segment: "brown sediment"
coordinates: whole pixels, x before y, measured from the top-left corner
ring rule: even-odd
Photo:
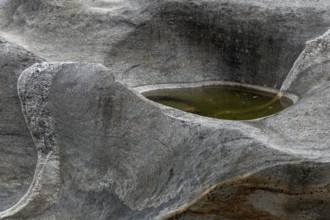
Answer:
[[[230,112],[226,111],[222,112],[217,112],[219,113],[215,114],[215,117],[217,117],[226,115],[231,114],[246,113],[256,111],[267,107],[274,103],[282,98],[283,98],[284,95],[285,94],[279,91],[274,97],[267,102],[262,105],[260,105],[254,108],[250,108],[243,111],[239,110],[235,111],[236,110],[231,110]]]
[[[182,108],[182,110],[190,113],[198,113],[201,111],[199,110],[195,107],[191,106],[187,106],[186,108]]]
[[[329,188],[328,186],[316,188],[311,187],[303,189],[293,188],[286,183],[281,182],[279,179],[256,176],[238,180],[232,182],[220,183],[210,190],[209,190],[200,197],[191,205],[176,212],[165,218],[167,220],[178,220],[182,218],[189,219],[189,217],[195,217],[197,219],[210,219],[214,220],[233,219],[256,220],[283,220],[297,213],[301,213],[310,209],[315,209],[315,204],[320,204],[326,207],[324,203],[329,196]],[[265,204],[271,209],[277,209],[277,211],[270,212],[257,207],[252,202],[261,196],[267,194],[272,194],[270,203]]]
[[[214,85],[209,85],[209,86],[185,88],[152,90],[142,93],[142,94],[149,99],[162,104],[188,112],[219,119],[236,120],[249,120],[269,116],[276,113],[293,104],[292,100],[284,96],[282,92],[274,91],[271,89],[258,90],[242,86]],[[259,99],[254,99],[259,97]]]

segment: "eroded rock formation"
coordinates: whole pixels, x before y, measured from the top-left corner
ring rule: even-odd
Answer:
[[[216,219],[326,219],[329,215],[330,151],[328,138],[330,131],[328,106],[330,90],[329,76],[330,68],[330,3],[326,1],[245,1],[241,0],[225,1],[146,1],[60,1],[24,1],[0,1],[0,219]],[[299,100],[289,108],[271,117],[250,121],[234,121],[218,120],[195,115],[156,104],[143,97],[135,87],[143,85],[198,82],[211,80],[232,81],[276,88],[299,96]]]

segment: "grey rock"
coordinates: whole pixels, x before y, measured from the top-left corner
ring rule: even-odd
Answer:
[[[26,126],[22,112],[20,102],[17,93],[17,80],[22,71],[34,63],[42,60],[21,47],[8,43],[0,39],[0,171],[0,212],[12,206],[23,196],[30,186],[34,174],[37,157],[34,145],[29,132]]]
[[[62,184],[58,186],[59,196],[55,203],[49,211],[44,212],[40,218],[72,219],[148,219],[171,218],[171,212],[179,218],[189,219],[190,210],[205,206],[191,203],[201,194],[216,195],[209,205],[228,206],[233,201],[221,200],[225,195],[240,198],[236,208],[242,208],[248,204],[251,209],[248,215],[260,217],[266,214],[270,217],[283,219],[295,216],[323,216],[328,213],[321,208],[316,210],[315,203],[327,204],[329,179],[326,170],[329,169],[327,151],[328,124],[320,123],[328,115],[305,116],[306,110],[313,110],[313,106],[307,106],[311,101],[309,95],[302,97],[297,104],[275,116],[260,120],[243,122],[235,121],[221,121],[193,115],[155,104],[116,80],[108,69],[97,64],[59,63],[41,63],[33,66],[23,72],[21,78],[31,79],[41,85],[45,76],[51,75],[53,79],[51,85],[44,86],[49,91],[48,95],[42,92],[36,93],[45,95],[50,117],[54,120],[53,127],[57,143],[61,148],[58,159]],[[304,208],[304,212],[288,203],[279,203],[284,199],[310,201]],[[245,214],[237,215],[232,209],[222,215],[228,218],[244,218]],[[24,79],[18,86],[33,91],[34,87]],[[310,132],[305,132],[306,124],[312,124],[316,126],[310,126],[316,139],[310,138]],[[325,100],[321,98],[312,104],[324,113],[321,103]],[[269,205],[264,205],[263,201],[278,202],[275,210]],[[22,105],[26,106],[25,99],[26,93],[20,93]],[[323,88],[315,94],[328,94],[327,90]],[[224,195],[221,186],[227,189]],[[249,200],[242,197],[247,193]],[[189,205],[189,209],[181,207]],[[213,216],[211,211],[208,217]]]
[[[19,1],[9,0],[0,4],[0,167],[0,219],[117,219],[328,219],[330,206],[329,183],[330,154],[328,140],[330,134],[329,115],[330,5],[328,0],[310,1],[267,0],[249,1],[238,0],[226,1],[196,0],[136,1],[76,1],[53,0]],[[279,89],[281,93],[289,92],[299,96],[294,105],[271,117],[248,121],[234,121],[218,120],[195,115],[160,105],[148,100],[138,92],[139,86],[164,87],[164,83],[187,83],[217,80],[247,83]],[[42,59],[7,41],[21,45],[48,61],[40,63]]]
[[[218,1],[203,0],[203,1],[182,0],[150,1],[146,0],[130,1],[78,1],[47,1],[39,0],[34,2],[20,1],[11,1],[6,5],[7,16],[0,20],[1,35],[11,42],[19,44],[50,61],[69,62],[67,61],[101,63],[111,68],[116,77],[131,86],[161,83],[195,82],[209,80],[220,80],[242,82],[267,86],[279,89],[299,54],[303,50],[305,42],[321,35],[329,29],[330,17],[330,1],[322,0],[316,2],[283,0],[279,1],[260,0],[256,1],[237,0],[233,1],[224,0]]]

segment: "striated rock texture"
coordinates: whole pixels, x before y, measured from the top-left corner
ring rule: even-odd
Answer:
[[[36,151],[32,140],[24,121],[24,117],[22,113],[19,99],[17,93],[17,80],[22,71],[31,65],[42,60],[18,46],[6,42],[0,39],[0,162],[0,212],[6,210],[12,206],[22,197],[29,187],[33,178],[37,159]]]
[[[102,220],[155,219],[205,220],[210,219],[328,219],[330,203],[330,151],[328,138],[330,134],[329,118],[330,70],[330,4],[327,0],[313,1],[264,0],[252,1],[235,0],[229,1],[193,0],[139,1],[101,0],[90,1],[38,0],[33,1],[15,0],[0,1],[0,219],[18,220],[69,219],[98,219]],[[218,120],[195,115],[153,103],[138,93],[137,86],[170,83],[204,82],[213,80],[232,81],[271,87],[298,95],[299,99],[295,104],[274,116],[250,121],[234,121]]]
[[[303,49],[305,42],[321,35],[329,29],[330,19],[330,2],[326,0],[311,1],[307,0],[292,1],[286,0],[277,1],[263,0],[222,0],[218,1],[208,0],[93,0],[36,0],[32,1],[14,0],[8,1],[0,22],[0,35],[12,42],[19,44],[50,61],[69,62],[67,61],[101,63],[110,68],[117,78],[131,86],[164,83],[193,82],[211,80],[223,80],[265,85],[279,89],[296,59]]]

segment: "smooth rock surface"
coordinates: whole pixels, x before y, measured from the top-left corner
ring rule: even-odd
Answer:
[[[33,178],[37,157],[35,147],[25,123],[21,108],[20,102],[17,93],[17,80],[22,71],[34,63],[42,60],[18,46],[6,42],[0,39],[0,212],[12,206],[25,194],[29,187]]]
[[[41,84],[43,75],[54,75],[47,98],[50,117],[55,121],[56,141],[61,148],[59,156],[61,164],[60,177],[63,182],[59,187],[59,197],[50,211],[44,212],[40,218],[71,219],[157,219],[161,217],[174,218],[166,212],[183,209],[175,218],[191,219],[191,214],[198,219],[217,218],[260,218],[267,217],[271,219],[310,218],[327,215],[329,177],[325,170],[329,170],[327,141],[329,126],[322,122],[329,116],[325,113],[322,95],[327,96],[327,87],[322,87],[317,91],[318,101],[313,101],[312,95],[302,96],[298,103],[277,115],[262,120],[241,122],[215,120],[189,114],[153,103],[114,79],[113,75],[106,68],[96,64],[55,63],[51,64],[44,63],[35,65],[23,72],[21,78],[33,76],[36,84]],[[306,111],[315,111],[316,107],[322,114],[306,117]],[[187,208],[201,193],[206,194],[206,201],[201,198]],[[305,131],[307,123],[315,136],[311,137],[310,132]],[[19,86],[31,85],[22,81]],[[20,93],[23,105],[25,95]],[[214,212],[214,205],[218,211],[224,209],[220,212]],[[234,202],[237,206],[229,206]]]
[[[329,183],[330,151],[328,138],[330,134],[329,113],[330,87],[329,79],[330,69],[330,2],[326,0],[312,1],[231,0],[138,1],[108,0],[70,0],[0,1],[0,219],[59,219],[112,219],[116,220],[137,219],[203,219],[327,219],[330,214],[328,208],[330,204]],[[275,88],[298,95],[299,99],[295,104],[274,116],[252,121],[235,121],[217,120],[183,112],[151,102],[138,93],[136,87],[164,83],[182,83],[212,81],[231,81]],[[7,41],[23,46],[35,54]]]
[[[33,66],[23,72],[21,77],[27,81],[20,81],[19,87],[25,87],[28,95],[33,88],[26,87],[29,77],[33,75],[35,84],[42,86],[42,76],[55,74],[47,99],[51,117],[54,122],[56,134],[56,141],[60,147],[60,173],[62,182],[58,199],[52,210],[44,215],[60,219],[92,219],[151,219],[158,218],[165,214],[164,210],[176,208],[181,204],[188,202],[211,185],[223,180],[262,169],[268,166],[302,159],[291,154],[283,153],[264,144],[260,130],[244,122],[221,121],[199,117],[163,107],[163,111],[155,104],[118,82],[114,81],[113,75],[104,67],[94,64],[53,64],[42,63]],[[26,94],[20,92],[23,107]],[[250,164],[249,159],[253,155],[258,157]]]
[[[278,1],[260,0],[256,1],[236,0],[223,0],[219,1],[209,0],[167,0],[157,1],[140,0],[136,1],[112,0],[90,0],[50,1],[38,0],[33,2],[25,1],[8,1],[3,17],[0,21],[0,35],[12,42],[22,45],[31,51],[50,61],[66,62],[71,61],[101,63],[111,68],[113,73],[126,84],[132,86],[162,83],[194,82],[210,80],[220,80],[242,82],[267,86],[279,89],[296,59],[303,49],[305,42],[321,35],[329,29],[330,17],[330,2],[326,0],[312,1],[302,0],[296,1],[284,0]]]

